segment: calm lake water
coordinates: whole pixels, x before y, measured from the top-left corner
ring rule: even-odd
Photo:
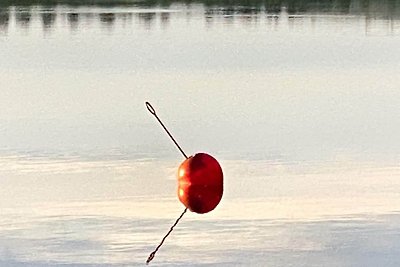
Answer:
[[[188,155],[202,151],[213,154],[221,163],[225,174],[224,197],[217,209],[206,215],[187,213],[150,264],[156,266],[400,266],[400,1],[259,1],[249,2],[233,1],[231,5],[218,1],[196,2],[121,2],[116,5],[99,1],[97,5],[69,5],[68,2],[21,1],[18,7],[6,1],[0,5],[0,266],[143,266],[148,256],[184,208],[177,198],[175,173],[183,158],[145,107],[144,102],[149,100]]]

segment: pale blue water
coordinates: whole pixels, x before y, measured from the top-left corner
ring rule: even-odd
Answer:
[[[90,6],[45,6],[19,7],[4,5],[0,9],[0,266],[143,266],[148,256],[184,208],[176,196],[175,172],[183,158],[143,105],[149,100],[188,154],[204,151],[214,155],[221,163],[225,176],[224,198],[215,211],[204,215],[187,213],[150,264],[156,266],[398,266],[400,262],[400,144],[397,139],[400,134],[400,14],[397,2],[361,4],[352,0],[350,6],[323,6],[306,9],[281,5],[248,10],[240,6],[205,6],[201,4]]]

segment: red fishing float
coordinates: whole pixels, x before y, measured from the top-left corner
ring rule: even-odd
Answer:
[[[205,153],[197,153],[184,161],[180,166],[178,170],[178,196],[180,201],[190,210],[197,213],[206,213],[213,210],[221,200],[223,192],[223,174],[220,166],[216,159]]]
[[[186,159],[181,164],[178,169],[177,175],[178,181],[178,198],[186,207],[180,216],[153,252],[149,256],[146,262],[148,265],[154,257],[156,253],[161,246],[188,209],[193,212],[203,214],[212,211],[219,203],[223,194],[223,174],[221,166],[215,158],[208,154],[204,153],[198,153],[193,156],[188,157],[159,118],[154,109],[149,102],[145,102],[146,106],[148,110],[158,121]]]

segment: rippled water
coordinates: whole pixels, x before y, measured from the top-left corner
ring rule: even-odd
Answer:
[[[274,1],[247,3],[194,2],[135,3],[127,1],[119,4],[71,5],[66,1],[30,4],[22,1],[19,6],[5,2],[0,5],[0,266],[141,266],[183,209],[176,196],[175,171],[183,158],[144,107],[144,101],[150,101],[188,155],[202,150],[213,154],[221,163],[225,176],[223,200],[215,211],[204,215],[187,213],[150,264],[158,266],[398,266],[400,262],[400,163],[400,108],[398,104],[400,97],[400,4],[396,1],[343,2],[308,1],[284,2]]]

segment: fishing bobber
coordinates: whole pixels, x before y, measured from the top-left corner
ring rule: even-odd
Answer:
[[[186,159],[182,163],[178,169],[178,198],[186,207],[182,213],[178,218],[153,252],[151,252],[146,262],[147,265],[152,261],[156,253],[161,246],[188,209],[193,212],[202,214],[212,211],[219,203],[223,194],[223,173],[220,165],[216,159],[205,153],[198,153],[193,156],[188,157],[176,141],[157,115],[155,110],[149,102],[144,102],[149,112],[155,117],[166,132],[179,150]]]
[[[205,153],[198,153],[188,158],[182,163],[178,169],[178,198],[190,211],[202,214],[213,210],[219,203],[222,197],[223,191],[223,173],[220,165],[216,159]]]

